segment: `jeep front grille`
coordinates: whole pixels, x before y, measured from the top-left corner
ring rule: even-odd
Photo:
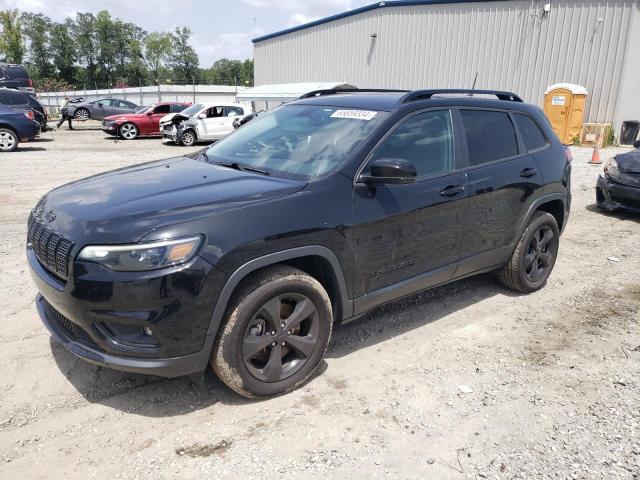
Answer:
[[[28,221],[28,241],[32,246],[34,252],[39,261],[43,265],[50,271],[60,277],[66,278],[68,274],[68,265],[71,250],[74,244],[48,228],[42,223],[35,219],[32,213]]]

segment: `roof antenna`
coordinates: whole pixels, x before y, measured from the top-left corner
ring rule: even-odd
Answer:
[[[478,72],[476,72],[473,83],[471,89],[471,90],[475,90],[475,88],[478,76]],[[471,93],[470,96],[473,96],[473,93]]]

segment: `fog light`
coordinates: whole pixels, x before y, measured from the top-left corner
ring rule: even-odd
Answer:
[[[151,329],[150,328],[145,326],[146,327],[143,327],[144,334],[148,336],[152,336],[153,333]]]

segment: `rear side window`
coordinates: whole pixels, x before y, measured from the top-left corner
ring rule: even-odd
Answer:
[[[482,110],[460,110],[467,141],[470,165],[478,165],[519,155],[514,126],[506,112]]]
[[[539,149],[547,145],[547,140],[537,124],[530,116],[522,114],[514,114],[516,121],[516,123],[522,136],[527,151],[531,151]]]
[[[406,160],[414,164],[416,168],[418,177],[422,177],[453,170],[454,166],[453,143],[453,132],[450,113],[447,109],[438,111],[430,111],[414,115],[400,125],[390,134],[373,154],[372,160],[382,158],[398,158]]]
[[[225,107],[225,116],[233,117],[236,116],[242,116],[244,112],[241,108],[237,107]]]
[[[171,113],[180,112],[187,108],[189,106],[185,104],[172,104],[170,107],[170,109]]]

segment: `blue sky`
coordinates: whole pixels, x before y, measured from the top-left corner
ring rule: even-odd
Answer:
[[[105,8],[115,17],[138,24],[147,30],[172,31],[176,26],[187,25],[193,32],[193,45],[199,55],[201,66],[208,67],[216,60],[223,57],[243,59],[252,57],[252,38],[364,5],[374,3],[374,0],[105,0],[0,0],[0,9],[15,8],[44,14],[57,21],[81,11],[96,12]]]

